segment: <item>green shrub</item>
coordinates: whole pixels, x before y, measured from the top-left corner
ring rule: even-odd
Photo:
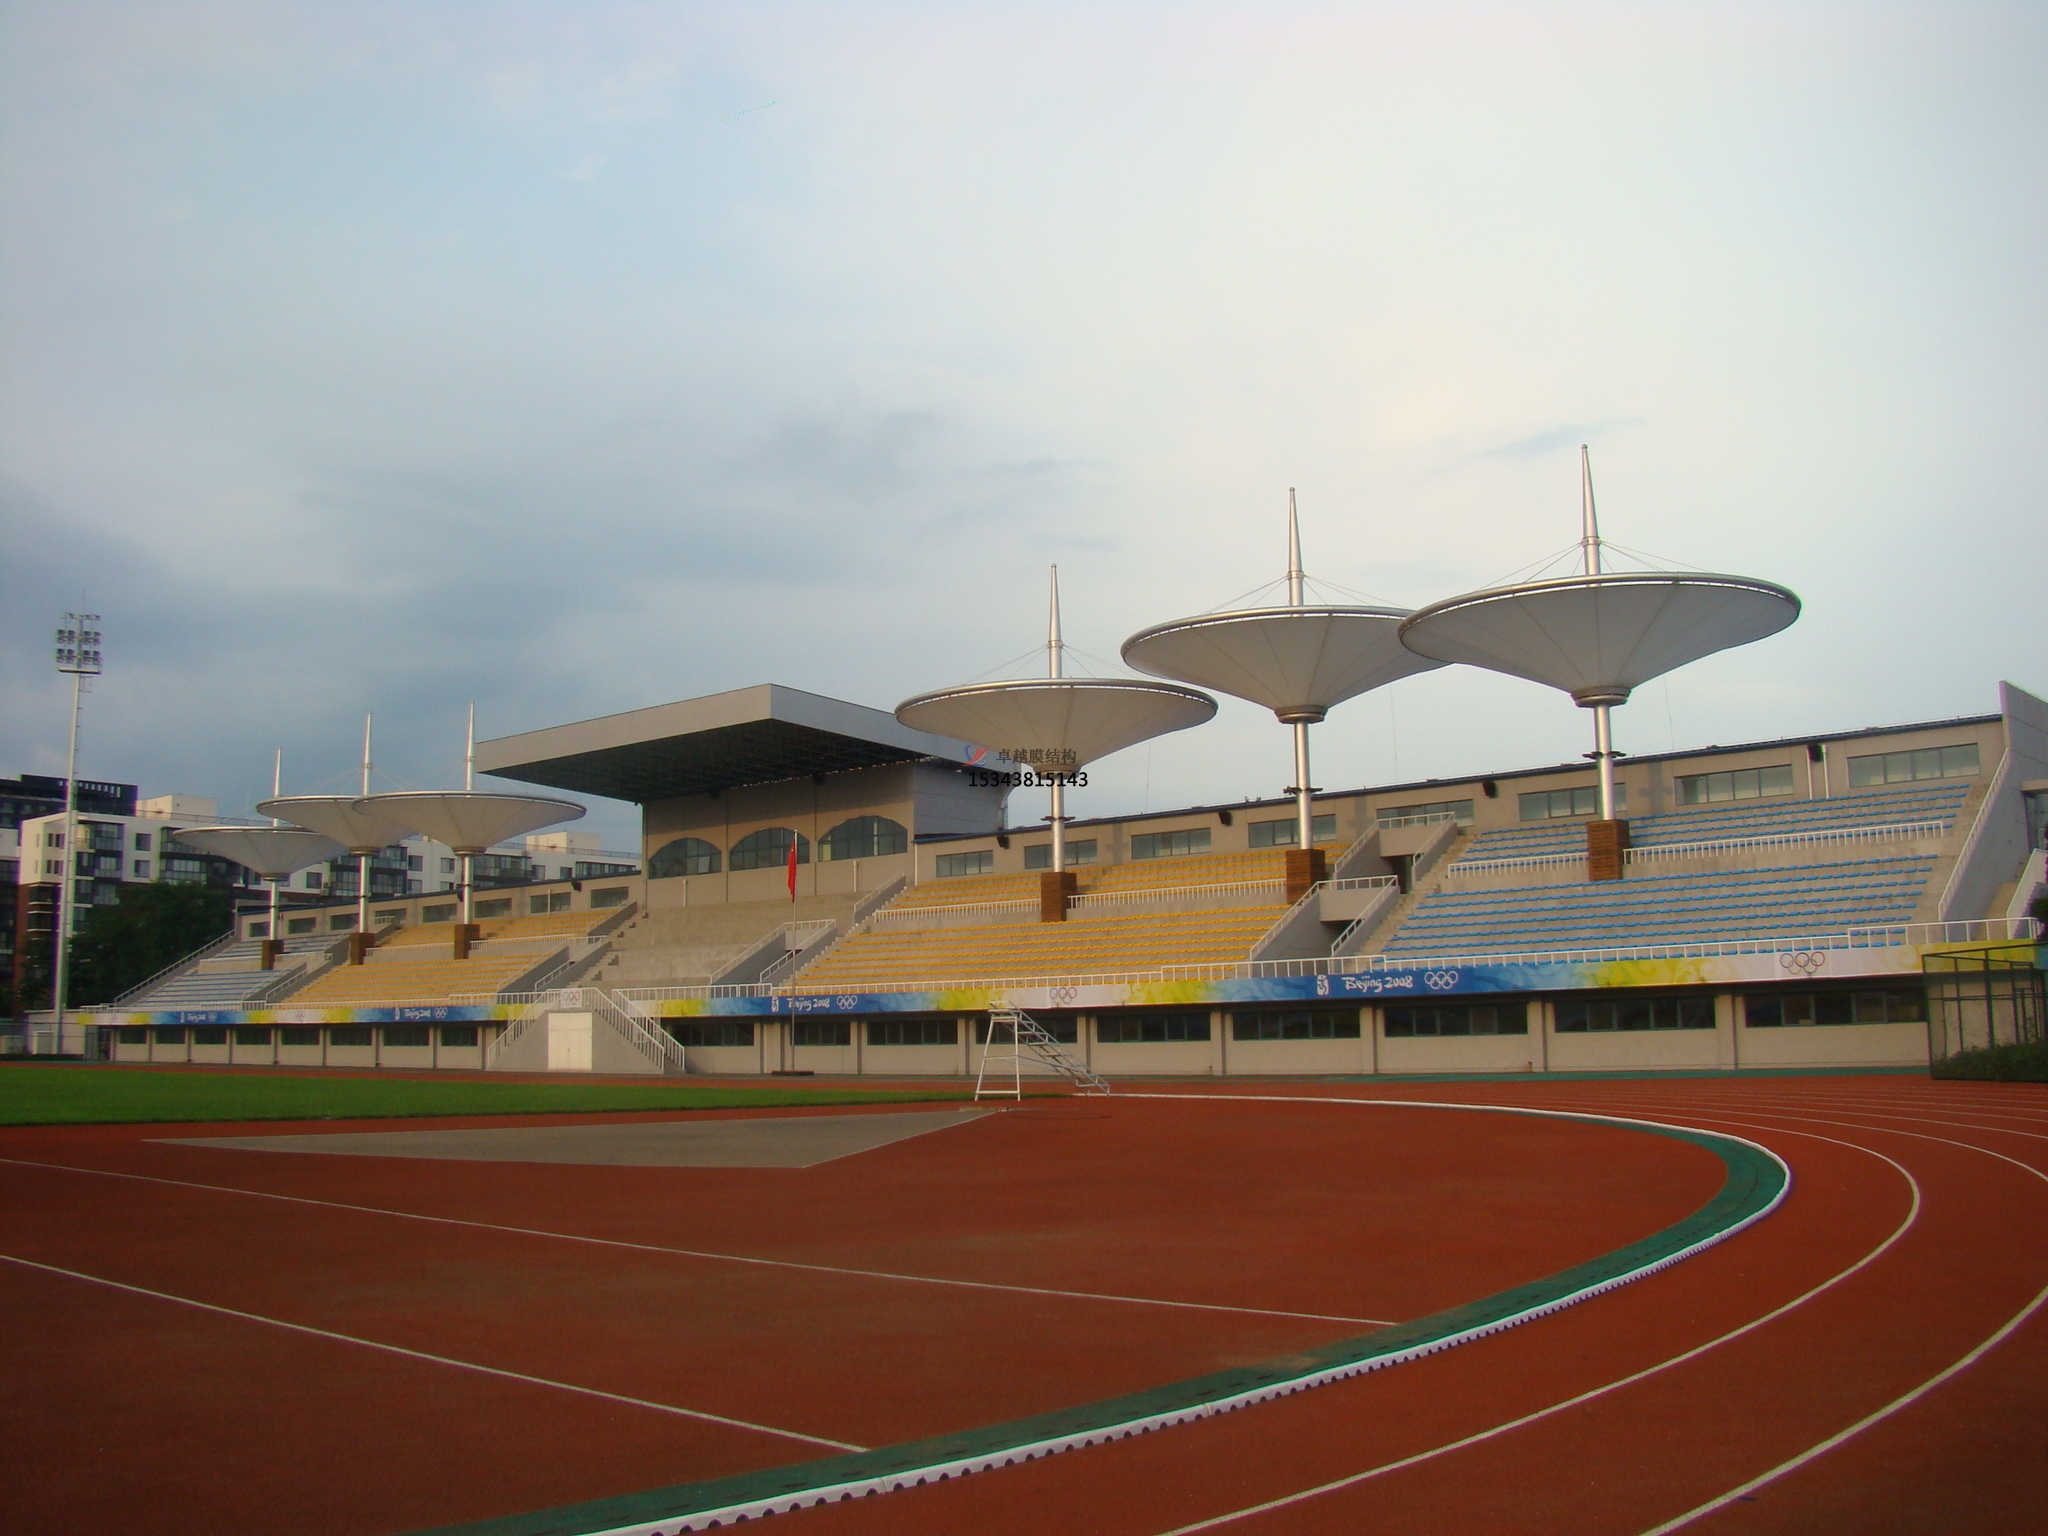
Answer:
[[[1973,1080],[2012,1082],[2048,1082],[2048,1040],[2030,1043],[2002,1045],[1961,1051],[1934,1066],[1931,1074],[1938,1079]]]

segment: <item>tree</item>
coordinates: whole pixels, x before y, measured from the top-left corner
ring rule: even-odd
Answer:
[[[91,906],[72,943],[70,1001],[79,1007],[105,1003],[220,936],[233,923],[232,901],[227,891],[206,885],[163,883],[123,885],[117,905]]]

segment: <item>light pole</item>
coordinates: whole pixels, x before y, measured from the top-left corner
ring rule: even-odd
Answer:
[[[61,673],[68,673],[74,681],[67,764],[64,827],[53,987],[55,1037],[51,1054],[62,1054],[64,1017],[67,1000],[69,955],[75,907],[75,880],[77,869],[77,743],[84,679],[102,673],[101,637],[98,614],[65,613],[55,633],[55,668]]]

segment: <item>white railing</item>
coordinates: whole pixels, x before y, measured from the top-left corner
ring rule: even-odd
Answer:
[[[1462,860],[1449,866],[1445,872],[1446,880],[1482,875],[1585,864],[1586,856],[1582,851],[1478,860]]]
[[[1387,884],[1389,888],[1379,899],[1372,902],[1336,936],[1330,947],[1332,957],[1343,957],[1346,953],[1346,946],[1356,940],[1362,944],[1374,928],[1382,922],[1400,899],[1399,883],[1389,877]]]
[[[1269,903],[1229,899],[1284,892],[1285,879],[1228,882],[1199,886],[1153,887],[1097,892],[1067,898],[1067,912],[1078,917],[1101,915],[1108,908],[1120,905],[1152,910],[1176,908],[1183,900],[1200,904],[1180,910],[1202,910],[1219,905],[1264,905]]]
[[[1452,812],[1432,813],[1378,820],[1375,824],[1379,830],[1391,830],[1460,820],[1457,814]]]
[[[771,986],[786,982],[798,970],[817,957],[836,940],[839,928],[835,921],[825,920],[817,923],[802,925],[787,925],[788,950],[780,958],[765,968],[757,978],[760,983]],[[800,935],[796,930],[801,928],[810,930]],[[802,943],[795,942],[801,936]]]
[[[1026,920],[1026,914],[1037,914],[1040,904],[1036,898],[1020,898],[989,902],[891,907],[874,912],[866,921],[867,931],[895,928],[913,929],[1000,925],[1007,922]]]
[[[1948,836],[1953,823],[1946,820],[1924,820],[1860,827],[1831,829],[1670,844],[1649,844],[1628,849],[1625,856],[1630,863],[1674,859],[1696,859],[1719,855],[1792,846],[1813,846],[1879,841],[1897,841]]]
[[[850,926],[856,928],[895,899],[909,885],[907,876],[899,875],[857,902],[852,914]]]

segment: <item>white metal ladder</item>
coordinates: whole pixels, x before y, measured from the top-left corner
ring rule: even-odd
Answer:
[[[1010,1097],[1022,1101],[1022,1064],[1026,1053],[1070,1082],[1078,1093],[1108,1095],[1111,1090],[1107,1081],[1064,1051],[1049,1031],[1021,1009],[991,1007],[974,1097]],[[1005,1087],[1003,1066],[1009,1066]],[[994,1067],[994,1085],[989,1081]],[[1007,1046],[1006,1054],[998,1049]]]

